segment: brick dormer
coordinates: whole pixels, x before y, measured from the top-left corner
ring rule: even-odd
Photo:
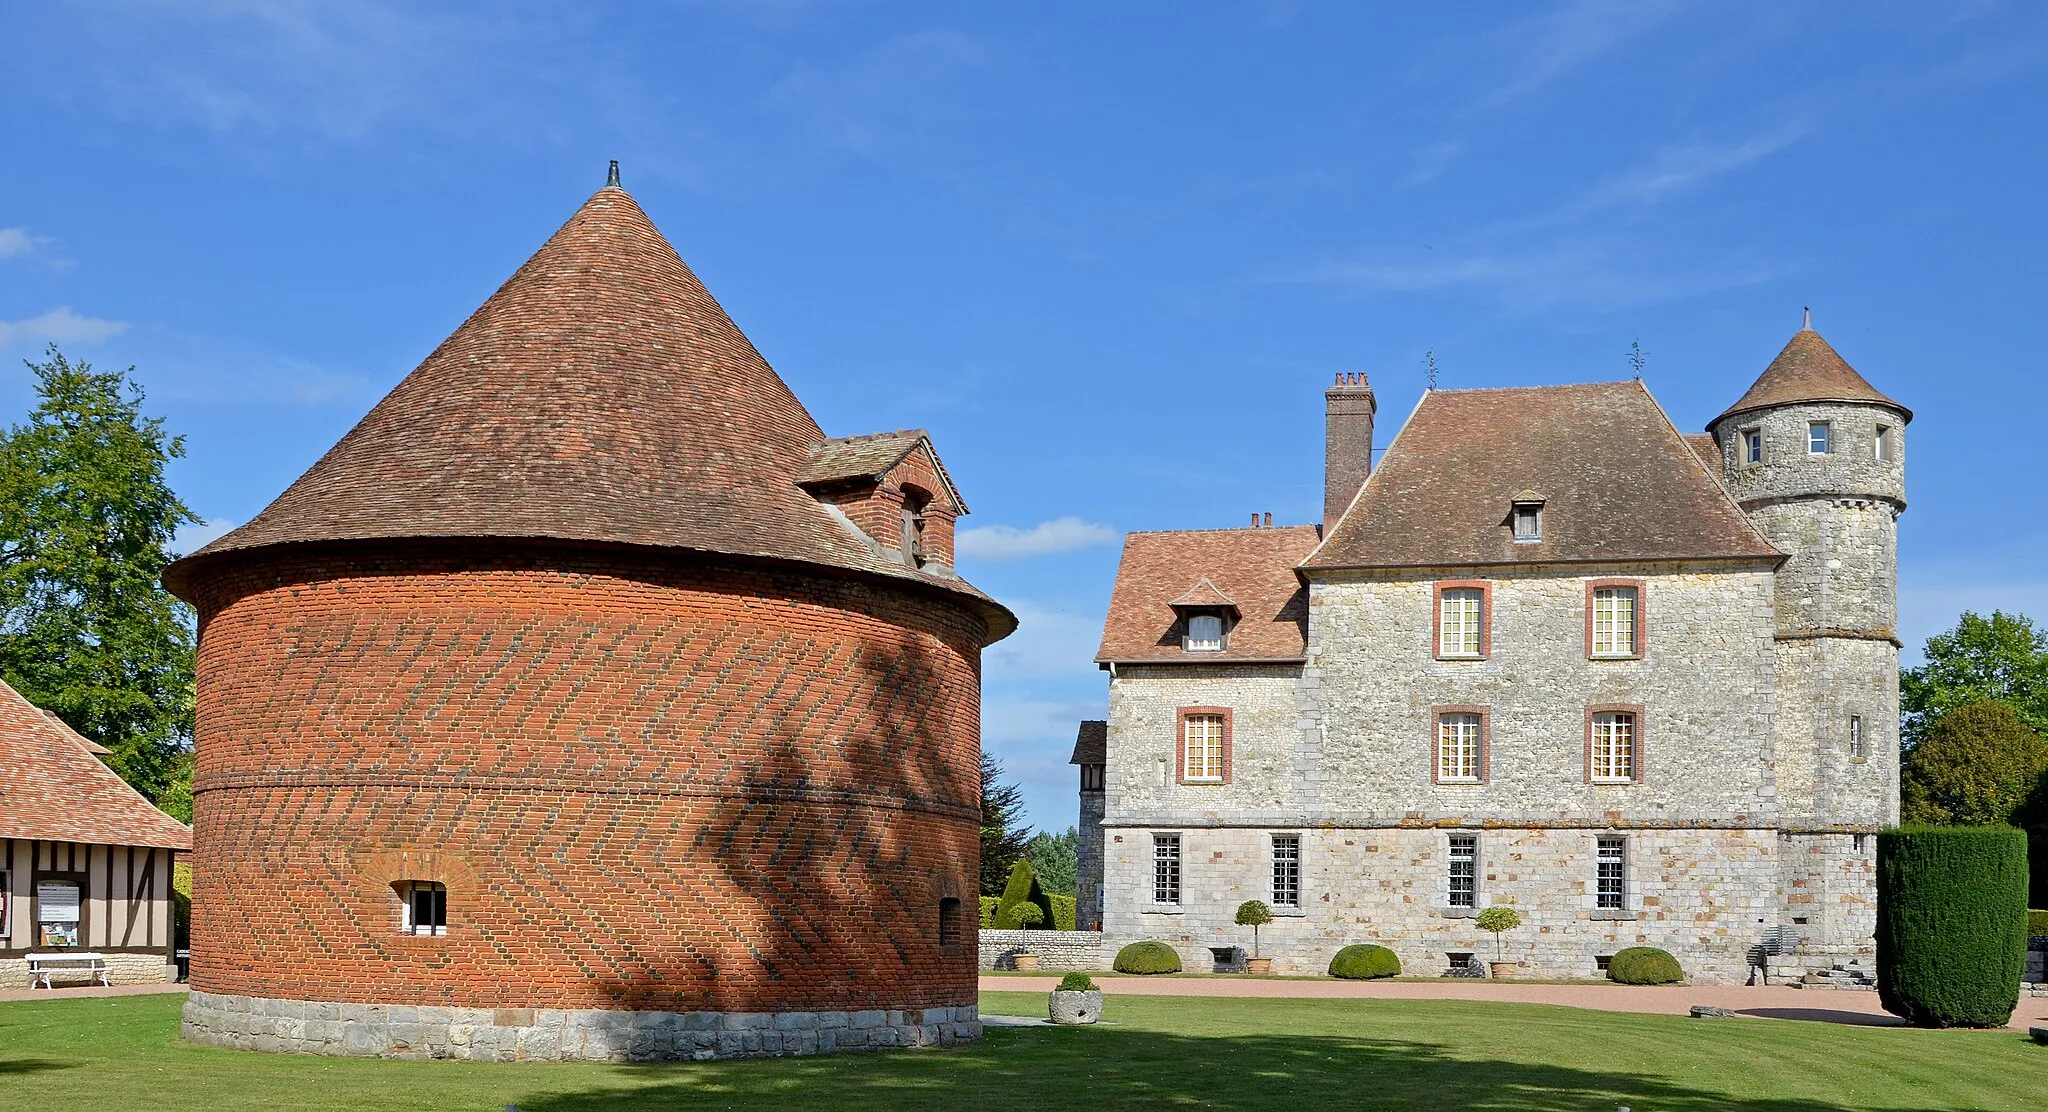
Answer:
[[[951,575],[955,557],[955,522],[968,511],[923,429],[822,441],[812,449],[810,459],[795,481],[825,504],[837,509],[849,523],[877,547],[906,564],[936,574]]]

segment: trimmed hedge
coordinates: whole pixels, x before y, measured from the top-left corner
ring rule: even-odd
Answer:
[[[1343,947],[1333,957],[1327,970],[1330,976],[1348,979],[1375,979],[1399,975],[1401,968],[1398,956],[1388,948],[1371,944],[1356,944]]]
[[[1075,897],[1049,892],[1048,896],[1052,909],[1052,929],[1066,931],[1076,930],[1077,912],[1077,901]]]
[[[1023,929],[1051,929],[1055,923],[1053,904],[1041,886],[1028,861],[1019,860],[1013,867],[994,918],[994,925],[1000,929],[1017,929],[1021,926],[1014,912],[1019,905],[1029,903],[1039,907],[1042,916],[1037,923]]]
[[[1880,999],[1885,1008],[1915,1025],[1941,1027],[2002,1027],[2015,1009],[2027,950],[2027,841],[2025,833],[2013,827],[1908,827],[1879,834],[1877,860],[1878,910],[1876,936]]]
[[[1647,985],[1670,984],[1681,982],[1684,976],[1681,966],[1669,952],[1653,947],[1637,946],[1621,949],[1610,958],[1607,974],[1609,979],[1617,983],[1633,985]]]
[[[1087,974],[1081,973],[1068,973],[1062,979],[1056,991],[1071,991],[1088,992],[1097,991],[1097,986]]]
[[[2027,914],[2029,936],[2048,936],[2048,910],[2029,910]]]
[[[992,929],[995,925],[995,919],[1001,898],[993,896],[983,896],[979,898],[980,910],[979,924],[981,928]]]
[[[1130,974],[1159,974],[1180,972],[1182,968],[1180,956],[1174,948],[1162,942],[1154,941],[1142,941],[1127,945],[1119,950],[1111,966],[1116,972]]]

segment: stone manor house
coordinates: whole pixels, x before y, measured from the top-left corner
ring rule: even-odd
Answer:
[[[1376,401],[1363,375],[1341,375],[1328,392],[1324,523],[1129,535],[1096,661],[1110,674],[1109,721],[1081,727],[1082,924],[1099,923],[1113,946],[1146,937],[1176,944],[1189,968],[1207,968],[1213,949],[1250,943],[1232,915],[1242,900],[1266,900],[1279,918],[1261,937],[1277,972],[1321,972],[1337,947],[1373,941],[1395,949],[1410,973],[1440,972],[1493,958],[1493,942],[1472,921],[1488,905],[1513,904],[1525,923],[1501,942],[1527,976],[1595,977],[1614,950],[1643,943],[1672,951],[1696,981],[1741,981],[1767,938],[1785,950],[1773,972],[1873,954],[1875,831],[1897,820],[1896,520],[1904,507],[1904,407],[1873,388],[1809,326],[1798,332],[1746,393],[1699,434],[1681,434],[1641,382],[1427,392],[1376,466],[1371,462]]]

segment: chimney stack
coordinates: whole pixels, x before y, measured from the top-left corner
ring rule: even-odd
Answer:
[[[1363,371],[1336,374],[1336,383],[1326,391],[1326,461],[1324,531],[1330,530],[1370,475],[1376,401]]]

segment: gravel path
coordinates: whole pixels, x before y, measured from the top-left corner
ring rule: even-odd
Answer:
[[[31,1000],[123,996],[189,992],[189,986],[181,983],[157,983],[151,984],[104,987],[96,986],[74,986],[60,985],[53,989],[0,988],[0,1002]]]
[[[1132,995],[1351,999],[1464,1000],[1549,1004],[1607,1011],[1686,1015],[1696,1003],[1727,1008],[1744,1015],[1882,1026],[1901,1025],[1901,1021],[1882,1010],[1876,991],[1801,989],[1778,986],[1627,986],[1607,984],[1494,983],[1485,981],[1344,981],[1332,979],[1203,978],[1094,976],[1107,995]],[[1049,991],[1058,985],[1058,977],[982,976],[981,991]],[[2048,998],[2022,997],[2009,1025],[2017,1030],[2048,1023]]]

